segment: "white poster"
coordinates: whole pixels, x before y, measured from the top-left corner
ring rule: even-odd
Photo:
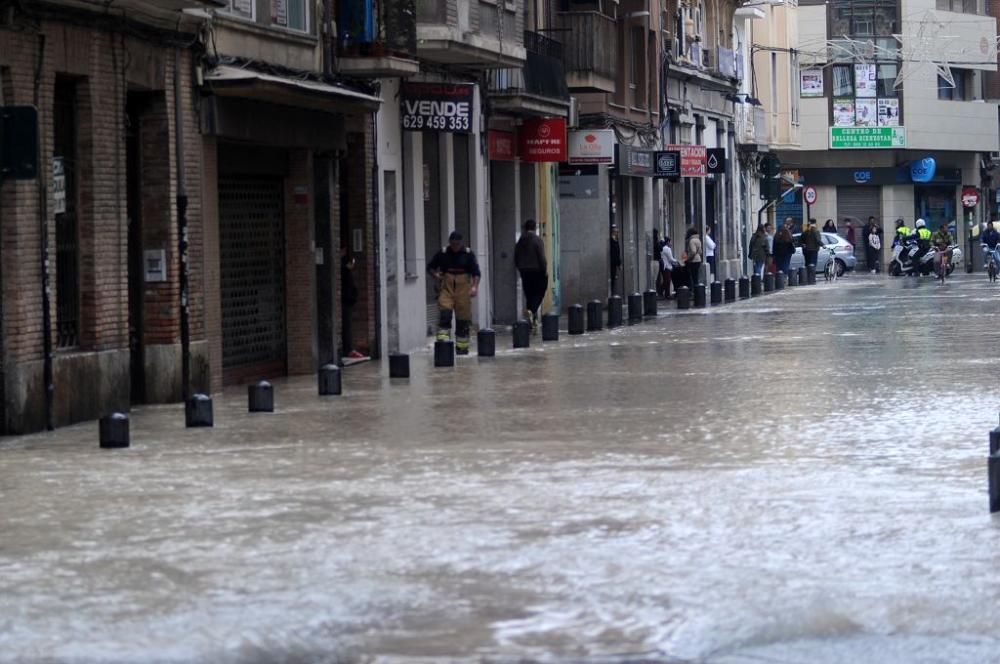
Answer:
[[[877,109],[876,100],[872,99],[857,99],[855,106],[856,126],[861,127],[873,127],[877,126]]]
[[[900,121],[899,114],[899,99],[878,99],[878,126],[886,126],[890,127],[899,126]]]
[[[568,132],[568,163],[573,164],[614,164],[614,148],[616,141],[614,130],[607,129],[572,131]]]
[[[54,214],[64,214],[66,211],[66,178],[65,174],[64,161],[62,157],[54,157],[52,163],[52,180],[53,206]]]
[[[272,23],[278,25],[288,27],[287,4],[287,0],[271,0],[271,13]]]
[[[800,78],[800,93],[802,97],[819,97],[823,96],[824,90],[824,84],[823,69],[805,69],[801,71]]]
[[[876,65],[872,64],[855,64],[855,96],[861,98],[872,98],[876,97],[877,93]]]
[[[253,18],[253,0],[232,0],[232,11],[238,14],[249,18]]]
[[[836,99],[834,102],[834,125],[838,127],[853,127],[855,124],[855,107],[854,100],[850,99]]]

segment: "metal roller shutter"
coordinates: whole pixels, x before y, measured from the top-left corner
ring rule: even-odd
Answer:
[[[844,220],[849,219],[854,222],[856,235],[855,254],[861,264],[865,262],[865,245],[862,239],[862,228],[867,222],[869,216],[873,216],[881,222],[881,188],[876,186],[867,186],[853,185],[853,186],[837,186],[837,224],[841,235],[845,235]],[[821,226],[826,220],[819,220]]]

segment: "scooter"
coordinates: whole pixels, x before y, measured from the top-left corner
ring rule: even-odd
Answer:
[[[893,256],[888,268],[889,276],[926,276],[934,273],[938,251],[933,248],[929,250],[915,262],[914,258],[918,249],[917,241],[910,241],[896,245],[893,249]],[[955,265],[961,261],[963,254],[958,245],[954,244],[947,248],[951,255],[947,271],[949,277],[954,270]]]

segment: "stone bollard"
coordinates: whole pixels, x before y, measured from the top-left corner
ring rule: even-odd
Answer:
[[[403,378],[408,379],[410,376],[410,370],[409,355],[401,353],[391,353],[389,356],[389,372],[390,378]]]
[[[583,309],[581,305],[577,304],[568,307],[568,334],[573,335],[580,335],[584,333],[584,320]]]
[[[434,366],[440,368],[455,367],[455,345],[453,340],[437,340],[434,344]]]
[[[496,346],[495,331],[490,328],[483,328],[478,331],[477,336],[477,353],[479,357],[494,357]]]
[[[752,297],[759,297],[762,293],[762,279],[760,275],[754,274],[751,278],[751,282],[750,293]]]
[[[559,315],[555,313],[550,313],[542,315],[542,341],[559,341]]]
[[[806,267],[806,276],[807,278],[806,285],[816,285],[816,268],[813,264]]]
[[[768,293],[775,291],[775,275],[771,273],[766,273],[763,278],[763,292]]]
[[[787,285],[790,287],[794,287],[799,286],[799,277],[798,270],[790,270],[788,276],[788,280]]]
[[[776,291],[780,291],[785,289],[786,283],[786,276],[783,272],[779,272],[774,275],[775,279],[774,287]]]
[[[587,309],[587,331],[601,331],[603,324],[603,315],[601,302],[597,300],[588,302]]]
[[[185,404],[185,423],[187,428],[208,427],[214,427],[213,401],[211,397],[202,393],[198,393],[189,398]]]
[[[513,326],[512,334],[513,340],[513,348],[517,349],[522,348],[528,348],[530,344],[531,327],[529,322],[525,320],[518,320]]]
[[[729,303],[736,301],[736,281],[730,278],[725,280],[724,285],[724,302]]]
[[[658,315],[657,291],[653,290],[648,290],[642,293],[643,301],[644,316],[649,317],[654,317]]]
[[[608,312],[607,316],[608,320],[608,327],[611,328],[620,327],[623,323],[623,312],[624,310],[622,298],[618,295],[614,295],[608,299]]]
[[[115,449],[128,448],[130,445],[130,420],[127,414],[119,412],[103,417],[99,421],[99,440],[100,448],[105,449]]]
[[[318,374],[318,388],[320,396],[329,396],[342,394],[342,376],[340,368],[334,364],[327,364],[320,368]]]
[[[641,293],[632,293],[627,296],[628,318],[629,325],[630,324],[641,322],[643,318],[643,299]]]
[[[687,286],[683,286],[677,289],[676,295],[677,309],[680,310],[688,310],[691,306],[691,291]]]
[[[274,399],[273,386],[267,381],[262,380],[255,384],[248,386],[248,411],[252,413],[265,412],[269,413],[274,411]]]
[[[723,301],[723,287],[721,283],[717,281],[713,281],[710,286],[710,301],[712,305],[720,305]]]
[[[750,290],[750,281],[747,277],[743,277],[739,279],[739,299],[748,299],[751,297]]]
[[[700,283],[695,286],[693,293],[694,308],[704,308],[707,306],[706,297],[706,287],[704,283]]]

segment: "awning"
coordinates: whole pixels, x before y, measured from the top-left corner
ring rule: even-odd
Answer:
[[[219,97],[237,97],[302,108],[341,113],[361,110],[376,111],[382,100],[378,97],[345,87],[311,80],[275,75],[228,65],[220,65],[209,70],[204,77],[205,87]]]

